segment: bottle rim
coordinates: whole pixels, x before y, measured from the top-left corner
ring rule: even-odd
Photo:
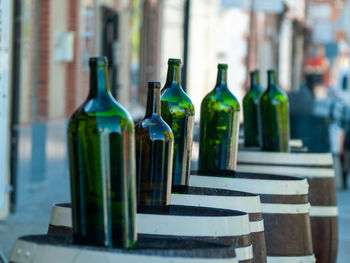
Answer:
[[[219,65],[218,63],[218,69],[227,69],[228,68],[228,64],[224,64],[220,63]]]
[[[89,65],[92,66],[107,66],[108,64],[108,58],[105,56],[99,56],[97,57],[90,57],[89,60]]]
[[[168,65],[175,65],[180,66],[181,64],[181,59],[173,58],[169,58],[168,61]]]
[[[151,89],[155,88],[160,89],[161,87],[161,83],[159,82],[154,81],[150,81],[149,83],[148,81],[148,88],[153,88]]]

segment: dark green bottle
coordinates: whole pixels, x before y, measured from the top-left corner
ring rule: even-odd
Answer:
[[[147,105],[145,118],[137,123],[135,127],[136,145],[137,203],[139,208],[143,206],[165,206],[170,204],[171,187],[172,177],[172,162],[174,137],[172,131],[166,122],[161,118],[160,93],[160,82],[148,82],[148,89]]]
[[[235,96],[229,91],[227,84],[227,70],[228,66],[225,64],[219,64],[216,86],[210,93],[206,95],[201,104],[200,121],[200,133],[199,156],[199,170],[206,171],[229,170],[236,170],[238,141],[240,106]]]
[[[173,171],[173,185],[188,185],[189,179],[191,156],[194,121],[195,109],[190,99],[182,89],[180,80],[181,80],[180,72],[181,60],[179,59],[168,59],[168,66],[167,79],[164,87],[161,92],[161,103],[162,117],[173,131],[174,137]]]
[[[260,125],[262,144],[262,150],[267,151],[289,152],[289,141],[290,137],[289,122],[289,104],[287,95],[278,87],[274,70],[268,70],[268,79],[267,88],[260,97],[259,102],[259,111]]]
[[[250,147],[259,147],[260,145],[259,123],[258,118],[258,107],[259,97],[263,91],[263,87],[260,84],[259,71],[257,70],[250,73],[250,90],[245,96],[243,100],[243,105],[244,127],[244,138],[245,146]]]
[[[108,62],[106,57],[98,57],[89,59],[90,71],[90,91],[87,99],[72,116],[68,125],[68,138],[70,169],[71,191],[73,221],[74,241],[78,243],[98,246],[131,248],[135,246],[136,238],[135,226],[136,208],[136,200],[134,140],[134,126],[131,117],[127,111],[115,101],[110,92],[107,67]]]

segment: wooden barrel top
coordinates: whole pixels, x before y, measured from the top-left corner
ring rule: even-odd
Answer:
[[[204,259],[210,262],[237,262],[235,259],[235,251],[233,247],[221,244],[191,240],[180,240],[158,238],[140,237],[137,243],[137,247],[133,249],[125,249],[83,246],[73,244],[71,235],[37,235],[35,236],[28,236],[22,237],[17,241],[11,257],[11,262],[22,263],[29,262],[74,263],[87,263],[106,262],[107,259],[110,262],[127,262],[144,263],[148,262],[156,263],[181,262],[185,263],[189,262],[198,263]]]

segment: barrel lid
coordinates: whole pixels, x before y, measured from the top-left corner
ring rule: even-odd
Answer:
[[[176,205],[169,205],[165,207],[156,207],[138,206],[138,214],[152,214],[157,215],[176,216],[180,216],[201,217],[224,217],[241,216],[246,215],[246,213],[239,211],[224,209],[213,208],[201,207],[192,206]]]
[[[215,188],[201,187],[197,187],[181,185],[175,185],[173,186],[172,187],[172,193],[175,194],[183,194],[200,195],[221,196],[237,196],[252,197],[257,196],[256,194],[247,192],[231,190]]]
[[[269,180],[276,181],[302,181],[306,178],[300,178],[300,177],[277,174],[261,173],[243,172],[236,172],[236,178],[255,179]]]
[[[293,176],[285,175],[281,173],[280,174],[257,172],[244,172],[229,170],[212,171],[192,170],[191,175],[211,176],[227,178],[244,178],[253,179],[274,180],[302,180],[305,178],[296,177],[298,176]]]
[[[54,263],[63,262],[84,262],[88,263],[97,262],[102,262],[107,259],[111,261],[122,262],[123,258],[126,262],[162,262],[166,263],[170,259],[161,261],[160,260],[152,261],[152,259],[156,259],[160,257],[172,258],[177,262],[188,262],[186,261],[177,261],[177,258],[183,258],[194,259],[203,258],[220,260],[212,262],[230,262],[235,256],[235,252],[233,247],[227,245],[194,240],[181,240],[160,238],[148,237],[139,237],[136,248],[132,249],[110,248],[77,245],[73,244],[72,235],[32,235],[21,237],[17,241],[11,257],[11,261],[16,262],[28,262],[28,258],[42,259],[40,262],[50,262]],[[189,262],[201,262],[200,260],[188,261]],[[54,257],[53,254],[60,255],[59,257]],[[23,257],[26,261],[20,259]],[[52,259],[49,260],[48,256]],[[65,257],[64,261],[62,257]]]

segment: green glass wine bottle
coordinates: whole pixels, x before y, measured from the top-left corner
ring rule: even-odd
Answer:
[[[217,82],[215,87],[211,92],[206,95],[201,104],[200,121],[200,132],[199,155],[199,170],[206,171],[229,170],[235,170],[236,168],[239,128],[240,106],[235,96],[229,91],[227,84],[227,72],[228,66],[225,64],[219,64],[218,69]]]
[[[68,138],[71,192],[74,239],[75,243],[101,246],[130,248],[135,246],[136,242],[135,220],[136,214],[136,194],[134,125],[131,117],[127,111],[115,101],[110,92],[107,66],[108,62],[106,57],[97,57],[89,59],[90,73],[90,91],[87,99],[70,118],[68,126]]]
[[[259,116],[260,128],[261,134],[262,150],[266,151],[270,151],[289,152],[289,141],[290,137],[289,122],[289,104],[287,95],[279,88],[276,79],[275,72],[272,70],[268,70],[268,79],[267,88],[260,97],[259,102]]]
[[[174,137],[172,131],[166,122],[161,118],[160,93],[160,82],[148,82],[148,92],[146,112],[144,119],[138,122],[135,127],[136,147],[136,162],[137,200],[138,208],[146,206],[165,206],[170,204],[171,187],[172,179],[172,167],[173,149]]]
[[[195,113],[194,106],[187,94],[182,90],[180,79],[180,73],[181,59],[168,59],[168,69],[166,82],[164,87],[161,92],[161,105],[162,117],[173,131],[174,137],[173,171],[173,185],[188,185],[189,181],[190,165],[191,160],[192,144],[194,121],[194,117]]]
[[[244,130],[244,140],[245,146],[250,147],[259,147],[260,145],[259,123],[258,118],[258,107],[259,97],[263,91],[263,87],[260,84],[259,71],[257,70],[250,73],[250,89],[248,93],[244,96],[243,103]]]

